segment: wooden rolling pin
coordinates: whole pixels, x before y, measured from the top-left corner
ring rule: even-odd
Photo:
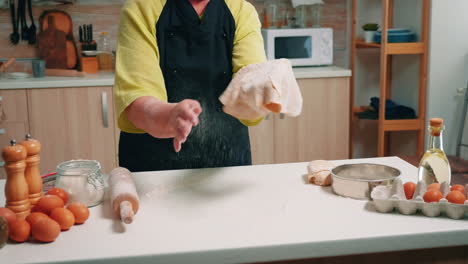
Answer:
[[[139,208],[139,200],[135,185],[130,172],[125,168],[119,167],[114,169],[110,173],[109,178],[110,196],[112,209],[117,216],[126,224],[132,223],[134,216],[137,212]]]

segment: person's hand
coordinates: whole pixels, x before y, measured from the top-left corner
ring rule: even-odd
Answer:
[[[189,99],[184,100],[178,103],[167,103],[150,96],[145,96],[137,99],[125,110],[128,118],[136,127],[141,129],[155,138],[174,138],[173,145],[176,152],[179,152],[181,148],[181,144],[185,142],[193,127],[198,125],[199,121],[198,117],[202,111],[202,109],[198,101]]]
[[[198,101],[189,99],[186,99],[176,104],[172,109],[169,115],[168,125],[171,126],[175,133],[174,139],[173,143],[175,151],[178,152],[181,150],[181,145],[185,142],[193,127],[198,125],[199,121],[198,116],[203,111]]]

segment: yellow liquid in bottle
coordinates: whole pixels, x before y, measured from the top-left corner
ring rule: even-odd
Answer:
[[[424,181],[428,185],[435,182],[440,183],[447,182],[450,186],[451,174],[451,169],[446,155],[443,150],[439,149],[429,149],[424,155],[421,160],[419,167],[419,181]]]

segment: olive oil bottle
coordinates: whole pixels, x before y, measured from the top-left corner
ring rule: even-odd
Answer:
[[[444,127],[443,123],[443,119],[439,118],[432,118],[428,129],[430,134],[429,142],[427,150],[420,161],[418,174],[419,178],[419,181],[424,181],[428,185],[432,183],[440,183],[447,182],[450,186],[451,174],[451,170],[449,162],[445,153],[443,149],[443,145],[442,134]]]

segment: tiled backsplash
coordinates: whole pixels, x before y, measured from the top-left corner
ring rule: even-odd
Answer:
[[[117,35],[120,10],[122,6],[122,0],[113,0],[83,1],[78,0],[78,3],[74,5],[39,7],[34,7],[34,16],[36,20],[45,9],[55,9],[62,10],[70,14],[73,21],[75,40],[78,44],[78,25],[93,23],[94,37],[97,40],[101,32],[107,31],[114,44]],[[346,39],[347,23],[347,0],[324,0],[324,5],[321,11],[321,16],[320,23],[322,27],[332,27],[334,30],[334,47],[335,45],[334,64],[341,66],[345,66],[347,61],[346,56],[347,43]],[[21,42],[19,45],[12,45],[9,41],[9,36],[12,31],[9,9],[0,9],[0,57],[15,57],[19,58],[36,57],[36,49],[25,42]],[[255,6],[259,14],[263,14],[264,0],[250,0]],[[276,0],[281,4],[291,6],[290,0]]]

